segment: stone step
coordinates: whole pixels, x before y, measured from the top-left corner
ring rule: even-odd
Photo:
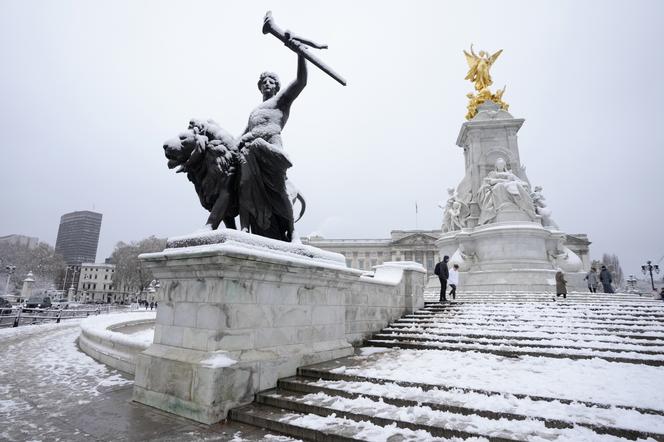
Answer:
[[[661,340],[664,336],[664,328],[660,329],[637,329],[626,327],[607,327],[597,326],[593,327],[587,325],[599,325],[599,324],[575,325],[551,323],[547,324],[533,323],[493,322],[488,321],[483,323],[477,321],[473,322],[465,321],[450,320],[445,322],[435,323],[393,322],[388,326],[395,329],[402,328],[412,328],[435,329],[441,326],[446,327],[456,326],[461,328],[468,327],[473,328],[481,326],[488,329],[492,326],[494,330],[526,331],[525,328],[530,331],[535,331],[539,329],[557,329],[561,331],[567,331],[572,330],[576,332],[582,331],[590,333],[597,332],[635,336],[648,336]]]
[[[405,333],[421,333],[460,337],[464,337],[478,339],[516,339],[524,341],[538,341],[550,339],[565,339],[582,342],[597,342],[614,344],[632,344],[644,347],[664,346],[664,338],[643,339],[641,338],[624,338],[629,340],[611,340],[610,337],[621,338],[616,335],[601,335],[546,332],[547,336],[525,336],[526,332],[495,334],[490,334],[485,330],[477,329],[477,332],[463,332],[453,329],[446,329],[436,328],[435,331],[428,331],[424,329],[398,329],[386,328],[379,332],[380,335],[385,335]]]
[[[449,421],[442,424],[432,425],[399,419],[399,413],[395,412],[389,417],[384,417],[372,412],[380,406],[391,407],[386,403],[379,400],[362,399],[362,403],[371,402],[368,407],[359,404],[356,408],[352,405],[353,400],[349,399],[343,406],[338,406],[344,402],[341,396],[337,398],[327,396],[320,393],[311,396],[301,393],[278,389],[272,389],[258,394],[255,401],[260,404],[300,413],[314,414],[325,417],[333,415],[358,422],[369,421],[376,425],[383,426],[395,425],[399,428],[418,432],[422,431],[428,433],[432,436],[442,438],[462,438],[483,437],[496,442],[522,440],[508,437],[495,437],[479,433],[474,433],[454,428],[456,420],[464,415],[451,415]],[[398,406],[391,406],[397,412]],[[417,404],[414,408],[418,408]]]
[[[424,311],[443,311],[452,309],[456,310],[461,309],[465,310],[486,312],[495,311],[536,310],[541,309],[548,310],[555,309],[559,311],[571,311],[579,309],[596,312],[639,313],[649,313],[660,316],[664,315],[664,303],[650,304],[605,304],[594,302],[589,303],[569,302],[562,300],[555,301],[549,300],[540,302],[502,303],[483,304],[463,302],[458,300],[441,303],[425,303],[421,310]]]
[[[664,311],[657,313],[626,311],[614,311],[610,310],[598,311],[591,311],[577,307],[572,309],[563,309],[555,307],[551,308],[542,308],[538,309],[530,308],[506,309],[482,309],[460,308],[450,308],[440,311],[433,311],[429,309],[423,309],[404,316],[402,318],[417,319],[421,319],[431,317],[447,317],[451,315],[480,316],[490,315],[492,317],[513,317],[517,315],[532,317],[553,316],[557,317],[591,319],[610,320],[641,321],[652,321],[664,323]]]
[[[354,423],[350,424],[341,419],[328,419],[324,429],[317,428],[312,425],[307,426],[305,422],[308,416],[302,413],[294,413],[290,410],[280,409],[259,404],[254,403],[244,406],[229,410],[228,418],[234,421],[244,423],[289,436],[311,441],[349,442],[349,441],[364,440],[355,437],[361,430],[360,426]]]
[[[440,343],[391,340],[384,340],[370,339],[364,343],[369,346],[407,349],[430,350],[463,351],[464,352],[470,351],[493,354],[512,358],[526,356],[557,358],[577,360],[599,358],[611,362],[615,362],[648,365],[653,366],[664,366],[664,357],[661,359],[646,359],[623,357],[604,355],[599,352],[595,352],[588,354],[562,353],[562,352],[523,350],[517,348],[508,350],[497,348],[492,348],[487,345],[477,344],[465,346]]]
[[[484,323],[508,323],[512,324],[519,323],[545,325],[549,324],[571,326],[582,325],[589,326],[598,325],[605,326],[640,329],[656,329],[664,326],[664,321],[648,321],[640,320],[636,321],[614,320],[600,320],[558,316],[550,316],[543,318],[532,318],[514,317],[508,318],[489,316],[483,317],[472,315],[464,315],[463,314],[446,316],[440,315],[427,318],[401,318],[392,323],[405,324],[429,324],[452,323],[456,321],[474,321]]]
[[[634,345],[630,348],[623,348],[617,347],[618,343],[614,343],[616,346],[597,347],[592,345],[591,341],[585,344],[578,341],[562,344],[564,343],[547,342],[544,339],[537,342],[524,342],[519,338],[515,337],[511,338],[498,338],[492,337],[478,338],[474,338],[466,336],[450,336],[446,334],[421,336],[421,334],[413,333],[404,333],[400,334],[390,333],[379,333],[373,336],[373,339],[384,340],[421,342],[437,342],[461,344],[480,344],[507,345],[517,347],[539,348],[546,349],[581,349],[597,351],[609,351],[619,353],[638,353],[648,355],[661,355],[664,359],[664,346],[660,346],[655,349],[652,347]]]
[[[422,406],[435,410],[457,414],[478,416],[490,419],[525,420],[529,419],[540,421],[548,428],[571,428],[577,425],[586,427],[598,434],[610,435],[632,439],[652,437],[658,439],[664,439],[664,434],[648,433],[616,426],[604,426],[595,424],[592,414],[598,411],[594,408],[586,407],[591,411],[587,421],[580,421],[578,417],[574,419],[574,413],[578,414],[580,405],[576,404],[567,411],[565,420],[540,417],[532,413],[526,414],[527,407],[519,414],[512,401],[506,401],[506,408],[515,412],[498,411],[482,408],[472,408],[464,405],[470,394],[456,394],[460,399],[429,402],[434,398],[432,392],[441,393],[438,389],[430,389],[428,396],[423,390],[410,387],[400,387],[393,383],[377,384],[363,382],[327,381],[295,376],[280,380],[278,386],[280,390],[305,394],[323,393],[328,395],[355,399],[363,397],[401,407],[409,407]],[[485,404],[504,398],[504,394],[498,395],[479,395],[475,393],[471,395],[486,397]],[[409,392],[412,396],[412,389],[416,392],[413,399],[404,398]],[[380,395],[367,393],[367,391],[380,391]],[[530,405],[533,401],[529,398],[522,400]],[[638,413],[634,415],[641,418],[645,416]],[[636,412],[629,410],[628,416]],[[352,391],[353,387],[360,391]]]
[[[424,430],[414,430],[397,426],[392,420],[387,420],[388,424],[380,425],[366,419],[360,421],[339,416],[343,413],[336,413],[321,415],[308,412],[296,412],[290,409],[279,408],[258,403],[252,404],[234,409],[229,412],[229,419],[269,430],[273,432],[310,441],[333,442],[366,441],[372,442],[376,440],[414,442],[423,441],[440,442],[453,441],[458,442],[459,438],[450,439],[438,437]],[[278,441],[280,439],[274,438],[272,440]],[[490,440],[482,438],[477,440]]]
[[[616,332],[607,333],[601,329],[586,329],[566,330],[563,332],[559,332],[560,327],[535,327],[525,330],[522,328],[510,327],[485,327],[479,328],[476,323],[469,326],[454,324],[441,324],[437,326],[410,326],[402,324],[393,324],[382,330],[380,333],[410,331],[417,331],[422,330],[429,333],[442,333],[468,330],[471,334],[482,331],[512,334],[531,333],[545,333],[553,335],[563,334],[570,335],[577,335],[593,337],[596,336],[607,336],[607,335],[635,340],[650,341],[661,341],[664,337],[664,333],[648,333],[631,334]]]
[[[639,318],[633,317],[626,315],[567,315],[554,312],[550,314],[540,313],[534,316],[531,312],[515,313],[510,314],[504,313],[483,314],[472,312],[461,312],[447,311],[449,312],[431,313],[418,313],[403,316],[395,322],[405,323],[410,322],[441,322],[447,319],[475,319],[480,320],[487,319],[499,322],[508,322],[516,320],[528,322],[538,322],[544,319],[550,320],[554,319],[569,320],[577,322],[582,322],[615,325],[643,325],[654,326],[664,325],[664,318],[655,318],[643,316]],[[523,319],[517,315],[528,316]]]
[[[606,314],[613,315],[648,316],[659,319],[664,318],[664,309],[643,309],[615,308],[606,307],[604,308],[590,307],[586,305],[575,305],[558,303],[549,305],[539,304],[518,305],[511,308],[506,308],[507,304],[495,304],[496,308],[489,308],[485,305],[478,305],[475,308],[472,304],[452,303],[447,305],[426,307],[417,311],[426,314],[437,314],[464,311],[479,314],[504,314],[516,311],[530,312],[534,313],[551,312],[556,312],[560,314],[575,313],[581,309],[595,315],[602,315]]]
[[[347,358],[343,358],[308,366],[298,367],[297,376],[313,379],[319,379],[331,381],[364,382],[369,382],[375,384],[393,384],[398,386],[419,388],[425,391],[435,390],[450,391],[460,391],[466,393],[474,393],[486,395],[505,395],[504,392],[491,390],[447,385],[441,382],[434,385],[423,383],[402,381],[369,376],[353,375],[334,372],[341,367],[352,366],[354,361]],[[607,409],[615,408],[623,410],[633,410],[642,414],[660,416],[664,415],[664,413],[658,410],[639,407],[634,407],[564,398],[551,396],[534,395],[515,393],[509,394],[518,399],[526,399],[538,402],[557,402],[567,405],[578,403],[588,407]]]

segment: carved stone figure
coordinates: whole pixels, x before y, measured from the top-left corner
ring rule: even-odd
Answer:
[[[443,210],[443,222],[441,228],[442,232],[445,233],[451,231],[460,230],[465,227],[466,219],[469,213],[467,205],[458,199],[456,194],[454,188],[447,188],[449,197],[445,206],[439,205]]]
[[[536,220],[536,215],[530,193],[528,183],[522,180],[506,168],[506,164],[504,158],[498,158],[495,163],[495,170],[491,171],[484,179],[484,182],[478,191],[478,195],[481,212],[478,224],[482,225],[493,221],[499,212],[507,207],[516,207],[528,215],[531,220]]]
[[[557,224],[551,219],[551,209],[548,208],[545,202],[545,197],[541,194],[542,188],[541,186],[536,186],[531,194],[532,199],[536,214],[542,216],[542,223],[544,227],[549,227],[558,228]]]

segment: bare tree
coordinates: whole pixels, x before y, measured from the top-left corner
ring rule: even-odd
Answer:
[[[139,241],[133,241],[129,243],[118,242],[111,256],[111,262],[116,265],[114,276],[114,282],[116,289],[126,292],[141,292],[146,289],[149,284],[154,278],[151,271],[148,270],[138,258],[140,254],[145,253],[161,251],[166,247],[166,240],[152,236]]]
[[[606,266],[611,273],[613,278],[613,284],[617,287],[622,286],[624,279],[624,275],[617,255],[613,254],[603,254],[602,259],[602,264]]]
[[[3,275],[2,282],[7,274],[5,268],[6,265],[12,265],[16,267],[11,280],[10,290],[20,290],[22,283],[29,271],[35,276],[35,283],[33,287],[36,292],[55,288],[58,279],[63,274],[66,264],[62,256],[55,254],[53,247],[46,243],[40,242],[34,247],[16,243],[3,243],[0,243],[0,271]]]

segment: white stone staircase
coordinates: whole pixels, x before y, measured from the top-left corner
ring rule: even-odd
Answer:
[[[391,324],[367,342],[358,355],[300,368],[297,376],[280,380],[277,388],[258,394],[254,403],[231,411],[231,419],[307,440],[550,440],[554,441],[619,440],[664,440],[664,404],[657,400],[664,388],[664,303],[644,300],[633,302],[614,300],[599,302],[572,294],[566,301],[510,302],[432,304]]]

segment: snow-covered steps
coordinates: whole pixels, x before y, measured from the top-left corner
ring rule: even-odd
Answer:
[[[558,441],[664,440],[664,414],[662,393],[652,390],[648,384],[662,374],[662,369],[596,361],[542,361],[540,357],[508,362],[504,358],[436,351],[362,349],[365,354],[300,368],[297,376],[280,380],[277,388],[258,394],[255,403],[231,411],[232,419],[307,440],[542,440]],[[562,382],[553,373],[575,377],[567,379],[556,395],[545,394]],[[504,380],[505,373],[514,373],[518,379]],[[624,392],[615,379],[625,379]],[[465,370],[465,375],[455,376],[455,370]],[[600,388],[604,384],[612,385],[612,389]],[[460,388],[458,382],[469,385]]]
[[[236,421],[245,423],[306,440],[315,441],[345,442],[350,441],[400,441],[409,442],[430,441],[434,442],[487,441],[487,438],[439,438],[423,430],[414,430],[399,427],[393,423],[386,425],[380,425],[367,420],[357,421],[333,414],[323,416],[315,413],[300,412],[254,403],[249,405],[231,410],[229,414],[229,418]]]
[[[276,389],[259,393],[254,404],[231,411],[233,419],[306,440],[535,440],[559,441],[664,440],[664,303],[550,302],[528,302],[431,304],[394,322],[366,342],[372,346],[360,348],[355,356],[298,368],[297,376],[280,380]]]
[[[533,293],[457,293],[456,301],[485,303],[498,302],[539,302],[551,300],[552,296],[555,297],[555,294]],[[605,293],[573,292],[567,295],[567,300],[571,302],[594,302],[603,303],[626,302],[651,303],[662,303],[662,299],[655,299],[651,294],[641,294],[615,293],[611,294]],[[439,291],[428,291],[423,294],[426,302],[437,302],[440,296]]]
[[[572,303],[571,302],[481,304],[466,303],[430,304],[423,309],[399,319],[367,341],[367,345],[392,348],[423,349],[434,349],[454,351],[473,351],[511,357],[528,355],[556,358],[583,359],[600,358],[614,362],[664,366],[664,304],[629,303],[606,305],[590,303]]]

